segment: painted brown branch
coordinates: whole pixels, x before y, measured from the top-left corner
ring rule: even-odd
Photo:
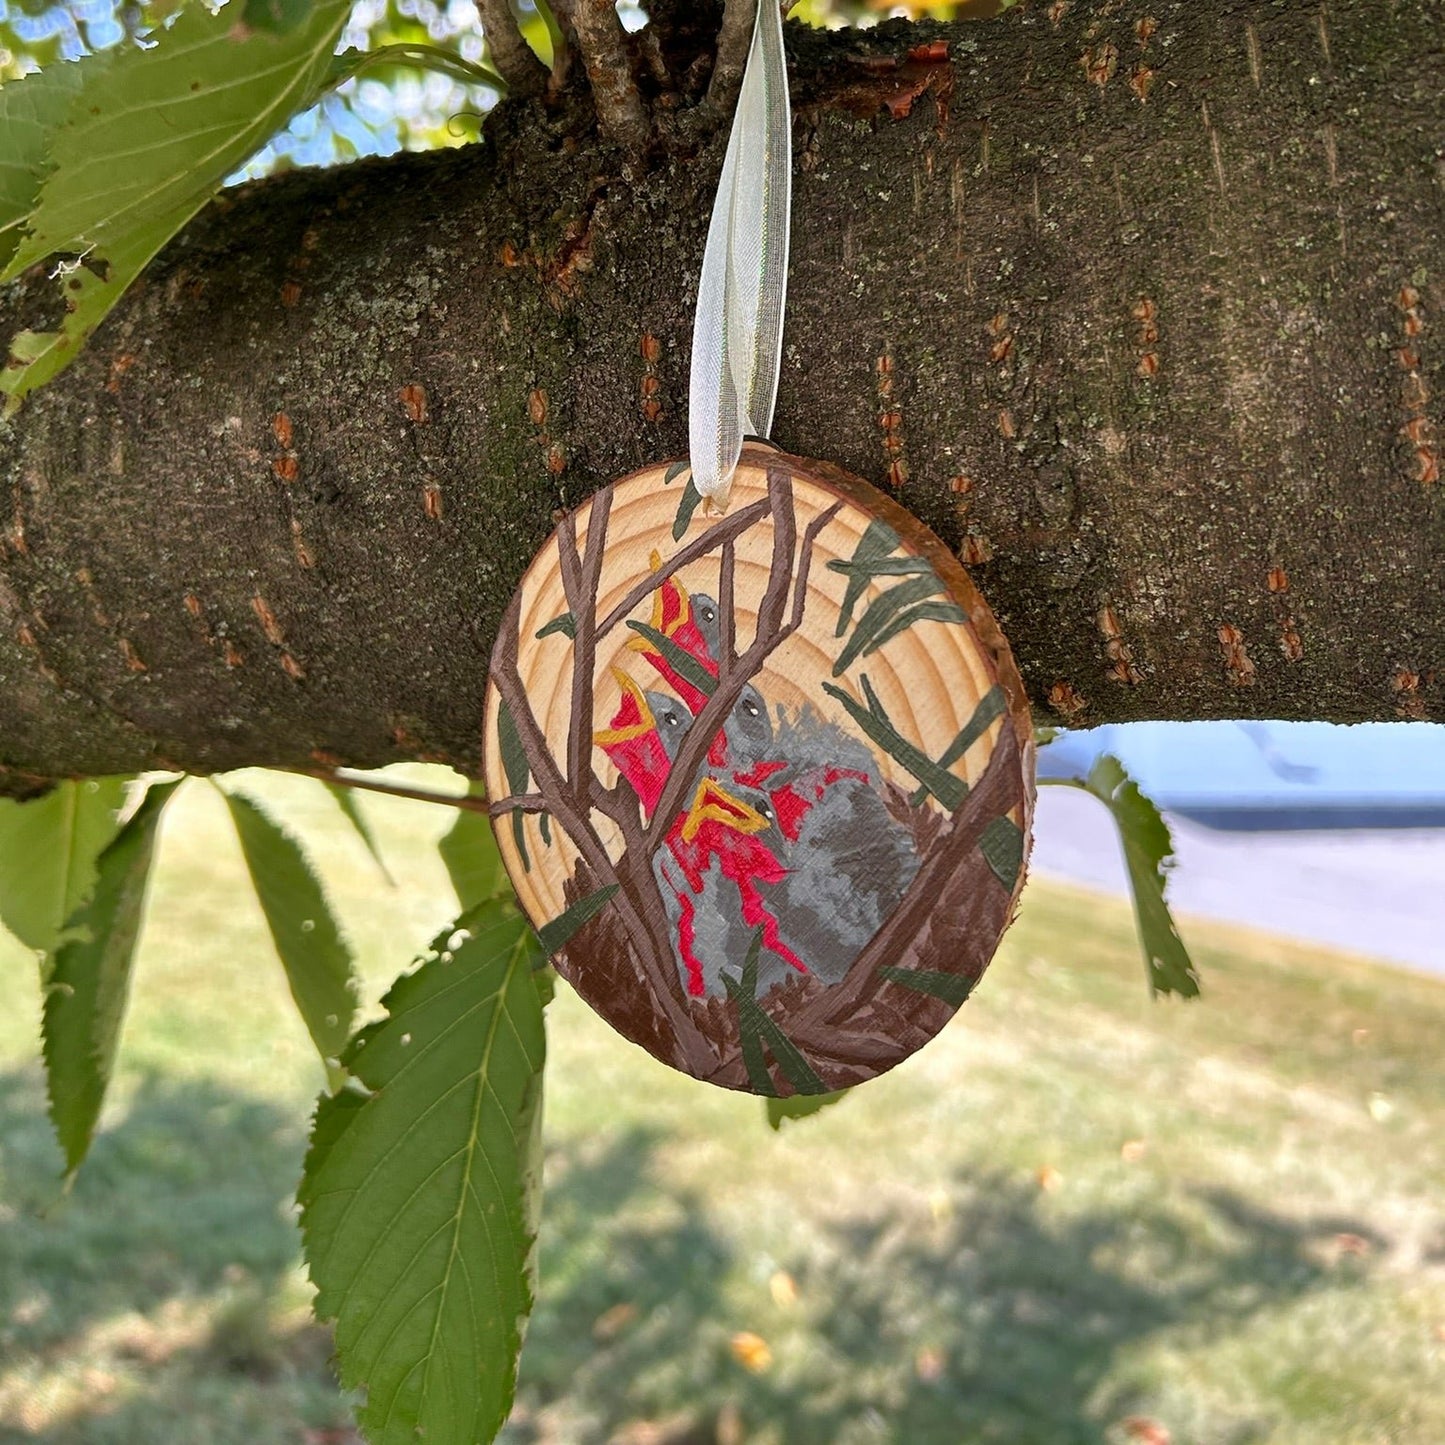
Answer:
[[[791,634],[792,628],[782,620],[794,574],[794,557],[797,539],[796,518],[791,488],[781,475],[775,484],[770,473],[767,503],[774,531],[769,580],[758,608],[755,637],[746,651],[732,663],[721,659],[717,686],[705,706],[688,728],[647,830],[647,852],[649,857],[659,849],[681,808],[716,735],[731,714],[743,690],[768,657]]]
[[[505,81],[512,97],[524,97],[539,94],[546,84],[547,72],[523,38],[508,0],[475,0],[487,41],[493,66]]]
[[[661,567],[631,589],[597,626],[597,637],[599,641],[624,621],[635,608],[668,578],[683,567],[734,539],[768,514],[771,505],[766,498],[735,512],[702,534],[665,561]]]
[[[716,1054],[690,1018],[657,901],[657,889],[649,870],[644,878],[638,867],[647,860],[630,859],[626,853],[616,866],[578,802],[576,792],[561,775],[532,709],[516,666],[516,654],[520,626],[521,590],[513,596],[502,621],[502,633],[513,645],[497,649],[491,673],[503,701],[509,709],[547,811],[576,846],[600,887],[618,886],[614,900],[656,1000],[673,1027],[682,1060],[691,1072],[705,1074],[716,1062]]]
[[[725,541],[721,550],[718,606],[719,626],[719,667],[730,667],[735,658],[736,636],[735,598],[735,583],[736,567],[735,540],[730,537]]]
[[[843,504],[838,501],[818,515],[805,530],[794,586],[793,605],[790,619],[784,635],[791,635],[802,625],[815,542],[818,536],[838,514]]]
[[[503,817],[514,811],[533,813],[549,812],[550,808],[546,798],[538,793],[510,795],[491,804],[486,809],[492,818]]]
[[[594,680],[596,645],[596,599],[608,528],[612,494],[606,490],[595,499],[589,514],[585,560],[577,558],[576,513],[570,513],[558,530],[560,570],[567,602],[574,623],[573,676],[568,752],[568,778],[577,795],[579,811],[585,816],[590,809],[594,778],[591,763],[594,703]]]
[[[624,31],[612,0],[577,0],[573,13],[573,22],[601,125],[611,139],[630,150],[641,151],[651,138],[651,123],[636,81]]]
[[[931,850],[895,911],[857,958],[842,983],[824,992],[792,1017],[789,1029],[799,1038],[812,1028],[840,1027],[857,1007],[860,999],[876,987],[874,976],[879,966],[897,961],[935,908],[943,885],[975,849],[987,825],[1021,801],[1023,784],[1020,768],[1020,743],[1014,727],[1006,722],[984,773],[956,811],[948,828]],[[1000,886],[990,871],[986,886]]]

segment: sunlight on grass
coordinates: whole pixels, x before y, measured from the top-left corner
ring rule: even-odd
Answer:
[[[1126,906],[1055,886],[1033,885],[993,971],[955,1023],[914,1059],[815,1118],[769,1132],[758,1101],[691,1084],[619,1040],[564,988],[551,1011],[542,1293],[507,1441],[851,1445],[855,1442],[1127,1442],[1142,1419],[1166,1426],[1175,1442],[1436,1445],[1445,1438],[1445,987],[1438,981],[1240,931],[1185,924],[1207,987],[1198,1004],[1150,1003]],[[37,1000],[32,963],[8,941],[0,950],[0,1439],[66,1445],[342,1445],[354,1437],[327,1367],[328,1337],[307,1318],[290,1201],[321,1069],[288,996],[218,796],[190,783],[167,818],[117,1084],[90,1161],[63,1203],[34,1052]],[[399,886],[390,889],[326,792],[307,780],[246,775],[311,845],[366,976],[367,1008],[455,908],[433,844],[451,820],[444,808],[363,798]]]

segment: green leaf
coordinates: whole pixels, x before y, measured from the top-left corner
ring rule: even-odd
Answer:
[[[502,94],[507,92],[506,82],[498,73],[490,68],[467,60],[456,51],[421,42],[400,42],[365,51],[350,49],[333,58],[331,76],[336,85],[371,70],[399,66],[433,71],[468,85],[486,86]],[[287,5],[305,3],[309,6],[309,0],[283,0]],[[279,0],[260,0],[266,4],[276,4]]]
[[[160,248],[208,201],[228,175],[320,93],[328,77],[332,51],[351,6],[350,0],[314,0],[303,22],[281,32],[251,29],[228,7],[214,14],[205,5],[190,5],[144,49],[132,44],[108,53],[103,65],[80,63],[82,86],[66,108],[66,120],[49,131],[47,172],[28,220],[28,233],[10,258],[0,282],[53,254],[81,259],[61,262],[55,272],[67,309],[57,331],[22,331],[10,342],[11,361],[0,374],[0,386],[12,411],[23,397],[59,372]]]
[[[535,639],[540,640],[552,635],[561,633],[571,639],[575,639],[576,633],[576,622],[572,613],[568,612],[550,621],[535,633]]]
[[[627,626],[651,643],[659,652],[668,666],[698,691],[709,697],[716,690],[718,679],[700,660],[662,632],[648,624],[637,621],[628,621]]]
[[[127,778],[112,778],[58,782],[46,795],[28,802],[0,801],[0,919],[22,945],[48,955],[56,950],[64,925],[90,896],[96,877],[97,858],[118,832],[117,814],[124,803]]]
[[[549,957],[559,951],[594,917],[603,909],[618,890],[619,885],[613,884],[596,891],[579,900],[563,913],[539,929],[538,936],[543,950]]]
[[[88,1151],[114,1065],[161,813],[180,782],[151,786],[139,808],[97,859],[95,887],[87,903],[67,922],[47,990],[42,1021],[43,1047],[52,1121],[66,1160],[67,1176],[74,1176]]]
[[[361,809],[354,789],[322,780],[323,784],[360,838],[386,880],[393,888],[397,885],[382,855],[370,825]]]
[[[359,1033],[342,1061],[368,1093],[349,1087],[320,1100],[300,1191],[303,1239],[321,1319],[334,1319],[342,1384],[367,1391],[358,1417],[372,1445],[472,1445],[493,1439],[510,1411],[522,1338],[535,1287],[534,1252],[539,1204],[544,983],[532,976],[541,954],[527,921],[510,902],[490,901],[438,936],[420,968],[400,978],[384,1000],[388,1016]]]
[[[352,954],[335,920],[323,890],[297,842],[248,797],[223,790],[256,893],[295,1002],[322,1059],[328,1067],[341,1055],[349,1035],[359,999]]]
[[[1165,864],[1173,855],[1173,844],[1168,828],[1154,803],[1143,795],[1117,758],[1106,753],[1095,762],[1086,779],[1072,783],[1093,794],[1109,808],[1119,829],[1138,927],[1152,993],[1194,997],[1200,993],[1200,979],[1167,906]]]
[[[311,0],[243,0],[242,17],[245,24],[255,29],[280,33],[294,28],[304,21],[311,8]]]
[[[842,689],[830,683],[822,683],[823,690],[839,701],[865,735],[910,773],[952,812],[961,804],[968,791],[968,783],[937,764],[918,746],[901,735],[893,725],[865,674],[860,679],[869,706],[864,707]]]
[[[48,152],[50,138],[66,116],[85,79],[99,74],[108,64],[112,51],[90,56],[82,63],[57,62],[34,74],[0,85],[0,269],[5,268],[22,240],[21,229],[36,205],[45,176],[50,168]]]
[[[508,882],[491,822],[484,813],[459,809],[452,827],[439,843],[439,851],[463,911],[502,894],[508,887]],[[468,796],[480,798],[486,796],[481,784],[473,783],[469,788]]]
[[[675,519],[672,533],[674,541],[682,540],[702,499],[693,480],[690,476],[681,497]]]
[[[783,1122],[809,1117],[847,1097],[852,1090],[845,1089],[823,1094],[805,1095],[799,1094],[784,1098],[770,1097],[765,1100],[765,1111],[768,1124],[776,1132],[780,1130]]]
[[[858,623],[847,643],[835,661],[832,671],[834,677],[840,676],[859,656],[864,655],[886,627],[904,610],[943,591],[943,584],[931,570],[927,573],[893,586],[872,602]]]
[[[667,468],[664,478],[664,484],[668,485],[686,473],[690,472],[690,461],[683,459],[673,463]]]
[[[942,1000],[956,1007],[961,1006],[970,995],[977,981],[956,973],[888,966],[878,968],[878,975],[899,985]]]

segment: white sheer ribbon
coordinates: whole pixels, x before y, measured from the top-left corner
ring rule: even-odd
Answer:
[[[759,0],[752,43],[711,221],[699,285],[690,380],[690,456],[693,483],[703,499],[725,497],[746,435],[766,437],[771,428],[781,361],[788,264],[791,193],[791,114],[779,0]]]

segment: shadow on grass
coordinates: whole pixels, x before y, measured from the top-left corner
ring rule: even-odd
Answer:
[[[524,1356],[519,1410],[504,1439],[550,1445],[712,1445],[716,1441],[766,1440],[795,1445],[859,1445],[868,1442],[1100,1445],[1111,1423],[1146,1409],[1151,1390],[1132,1357],[1164,1336],[1181,1351],[1241,1330],[1253,1316],[1325,1287],[1348,1291],[1366,1282],[1363,1269],[1330,1270],[1317,1246],[1338,1233],[1379,1241],[1355,1219],[1288,1220],[1223,1191],[1124,1211],[1070,1215],[1018,1178],[981,1175],[957,1181],[951,1218],[905,1222],[870,1211],[862,1172],[858,1220],[819,1229],[795,1259],[770,1253],[767,1239],[733,1243],[709,1228],[706,1199],[660,1186],[648,1175],[655,1140],[636,1132],[560,1163],[544,1229],[542,1296]],[[1206,1437],[1217,1445],[1250,1445],[1270,1439],[1272,1423],[1213,1411]],[[766,1336],[773,1360],[754,1374],[735,1358],[728,1342],[743,1329]],[[769,1299],[769,1270],[786,1270],[798,1289],[787,1309]]]
[[[1365,1268],[1330,1271],[1317,1245],[1337,1232],[1373,1238],[1357,1220],[1287,1221],[1232,1193],[1162,1197],[1126,1211],[1073,1212],[1014,1176],[959,1177],[946,1217],[885,1215],[870,1202],[866,1161],[859,1161],[857,1217],[791,1232],[788,1242],[731,1236],[703,1195],[660,1177],[661,1134],[638,1127],[555,1149],[549,1157],[540,1296],[524,1359],[519,1411],[503,1437],[514,1445],[694,1445],[757,1440],[797,1445],[1099,1444],[1110,1422],[1148,1405],[1150,1387],[1137,1358],[1162,1340],[1184,1354],[1316,1290],[1359,1288]],[[0,1403],[0,1441],[75,1445],[295,1445],[352,1440],[329,1369],[326,1332],[270,1313],[294,1269],[298,1240],[289,1204],[302,1152],[303,1120],[208,1084],[142,1083],[123,1122],[100,1138],[71,1198],[43,1218],[36,1211],[54,1200],[59,1166],[35,1075],[0,1075],[0,1199],[15,1212],[0,1231],[0,1374],[27,1359],[37,1368],[131,1372],[124,1391],[86,1390],[36,1425]],[[1269,1439],[1271,1422],[1215,1414],[1195,1436],[1222,1445],[1249,1445]],[[734,1356],[729,1341],[742,1329],[766,1336],[773,1361],[754,1374]],[[796,1301],[774,1301],[768,1277],[781,1269],[796,1282]]]
[[[43,1083],[33,1069],[0,1075],[0,1204],[8,1216],[0,1233],[0,1378],[12,1377],[0,1400],[0,1442],[43,1440],[58,1445],[160,1445],[175,1441],[300,1442],[304,1416],[335,1421],[344,1415],[328,1366],[330,1339],[322,1330],[275,1317],[297,1258],[299,1239],[290,1206],[304,1146],[304,1118],[205,1081],[141,1080],[123,1120],[100,1135],[68,1198],[60,1195],[61,1158],[46,1119]]]

